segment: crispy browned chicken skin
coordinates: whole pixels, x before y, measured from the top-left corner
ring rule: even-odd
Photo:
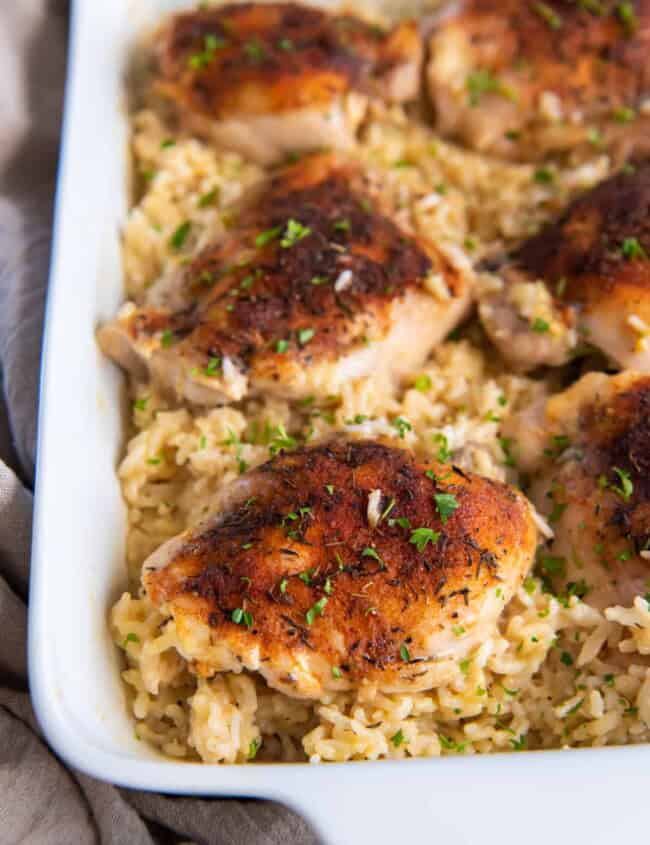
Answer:
[[[368,680],[387,691],[427,689],[453,664],[492,631],[503,608],[527,572],[534,554],[536,535],[530,507],[520,494],[500,483],[473,476],[446,465],[420,465],[408,452],[374,442],[339,440],[281,455],[227,487],[219,511],[200,525],[164,545],[144,565],[143,584],[153,603],[174,617],[184,655],[201,674],[247,669],[261,672],[272,686],[297,697],[319,697],[327,689],[345,689]]]
[[[415,24],[404,22],[390,32],[350,14],[331,15],[326,11],[294,3],[244,3],[191,11],[174,16],[157,36],[158,74],[157,88],[174,101],[191,128],[267,163],[291,151],[328,147],[343,148],[349,146],[364,112],[366,96],[378,96],[390,101],[410,100],[417,94],[422,54],[421,41]]]
[[[434,245],[404,234],[381,210],[358,168],[331,155],[316,155],[284,169],[251,193],[237,212],[229,235],[208,247],[188,265],[153,287],[141,308],[128,303],[116,321],[99,331],[102,349],[136,374],[149,372],[153,379],[182,398],[205,404],[220,404],[264,391],[290,397],[333,394],[350,379],[378,371],[397,378],[417,366],[466,313],[470,303],[469,283]],[[427,287],[434,278],[446,285],[448,296],[439,297]]]
[[[650,291],[650,163],[646,163],[610,178],[576,200],[559,220],[525,243],[495,271],[504,281],[503,289],[483,296],[480,311],[487,332],[506,358],[525,370],[543,364],[556,365],[565,363],[575,354],[579,345],[587,343],[601,349],[621,367],[650,371]]]
[[[650,120],[637,112],[650,92],[650,0],[622,3],[615,0],[549,0],[543,3],[526,0],[464,0],[454,3],[432,37],[428,78],[439,130],[481,151],[512,158],[529,159],[591,143],[598,147],[617,147],[619,156],[638,146],[647,149]]]
[[[513,440],[512,448],[521,469],[532,476],[531,497],[541,512],[547,515],[555,532],[555,538],[540,557],[542,571],[558,592],[585,596],[588,603],[601,609],[615,604],[629,605],[637,595],[647,595],[650,576],[650,382],[650,375],[628,372],[613,376],[597,373],[588,374],[570,388],[509,421],[503,432]]]

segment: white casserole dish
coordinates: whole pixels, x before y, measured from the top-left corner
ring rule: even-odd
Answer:
[[[120,374],[98,351],[93,334],[98,323],[112,316],[122,298],[119,230],[127,209],[127,138],[123,78],[129,44],[145,23],[178,4],[170,0],[75,0],[64,138],[43,362],[29,641],[31,688],[35,709],[48,741],[66,762],[90,775],[125,786],[190,795],[265,797],[291,805],[311,820],[329,843],[391,843],[399,840],[499,844],[565,842],[623,842],[647,831],[647,797],[650,786],[650,748],[646,746],[586,751],[528,753],[424,761],[310,765],[209,766],[164,759],[136,739],[119,676],[118,657],[107,632],[105,615],[126,580],[124,560],[125,514],[114,470],[123,444]]]

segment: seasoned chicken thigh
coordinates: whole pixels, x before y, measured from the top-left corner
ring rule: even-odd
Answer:
[[[488,334],[506,359],[522,369],[565,363],[577,353],[580,344],[588,343],[602,350],[621,367],[650,371],[650,182],[650,162],[616,175],[576,200],[559,221],[525,243],[495,271],[504,284],[497,290],[490,288],[481,298],[480,315]]]
[[[470,283],[437,247],[403,233],[379,208],[379,202],[366,187],[362,171],[329,155],[317,155],[293,164],[256,189],[236,212],[229,234],[207,247],[197,258],[153,287],[141,307],[128,302],[115,322],[100,330],[99,339],[104,351],[136,374],[147,374],[166,390],[196,403],[216,405],[239,400],[249,393],[265,392],[292,398],[336,393],[347,381],[376,371],[397,379],[422,363],[435,345],[461,320],[470,306]]]
[[[502,484],[467,474],[447,465],[419,465],[409,453],[372,441],[336,441],[279,455],[226,489],[217,512],[197,527],[166,543],[144,563],[143,586],[154,605],[174,619],[181,650],[199,674],[247,670],[260,672],[270,685],[294,697],[317,698],[327,691],[342,690],[371,681],[387,692],[422,690],[443,679],[468,652],[492,632],[501,613],[531,565],[537,541],[531,508],[523,496]]]
[[[530,495],[537,508],[546,515],[555,532],[555,538],[540,557],[541,569],[557,591],[586,597],[589,604],[601,609],[613,605],[630,605],[637,595],[647,595],[650,587],[650,375],[628,372],[615,376],[593,373],[584,377],[569,389],[507,422],[504,433],[514,440],[512,448],[521,469],[534,475]]]
[[[650,125],[646,100],[650,95],[650,0],[623,3],[609,0],[530,2],[526,0],[460,0],[451,4],[432,37],[428,80],[439,132],[456,138],[479,151],[509,158],[527,160],[588,145],[613,149],[620,157],[639,147],[647,151]]]
[[[340,149],[350,147],[371,95],[395,102],[413,99],[419,90],[422,46],[416,24],[405,22],[389,31],[349,14],[332,15],[323,10],[294,3],[244,3],[195,10],[175,15],[157,36],[157,88],[175,104],[188,129],[264,163],[276,162],[289,152],[329,147]]]

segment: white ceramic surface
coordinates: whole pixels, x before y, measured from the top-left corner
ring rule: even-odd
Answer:
[[[97,351],[94,338],[95,325],[112,315],[122,296],[118,233],[126,210],[126,129],[123,106],[123,71],[130,40],[139,28],[162,11],[180,4],[165,0],[76,0],[66,112],[63,159],[59,183],[55,240],[44,351],[30,618],[29,658],[33,700],[40,723],[54,749],[72,765],[96,777],[126,786],[185,794],[269,797],[291,805],[311,819],[328,843],[482,843],[486,845],[631,842],[648,838],[647,800],[650,789],[650,747],[501,755],[491,757],[333,765],[206,766],[165,760],[136,739],[119,678],[119,663],[106,631],[107,610],[125,580],[124,561],[125,515],[114,471],[122,447],[121,376]]]

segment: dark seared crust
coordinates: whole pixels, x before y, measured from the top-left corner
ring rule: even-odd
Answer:
[[[525,500],[504,485],[476,477],[443,465],[432,465],[437,477],[431,479],[409,453],[377,443],[336,441],[278,456],[253,473],[256,497],[224,515],[220,523],[179,547],[166,567],[144,574],[145,587],[155,604],[182,605],[183,609],[225,636],[248,636],[260,645],[264,660],[272,660],[276,650],[316,651],[343,670],[347,679],[357,681],[404,662],[399,647],[410,642],[408,633],[433,616],[433,626],[451,627],[459,613],[481,601],[489,588],[498,586],[510,565],[525,569],[534,548],[534,532]],[[412,528],[429,527],[440,533],[439,539],[420,551],[410,542],[411,530],[388,520],[407,517]],[[381,511],[395,498],[394,508],[373,530],[367,521],[368,496],[375,488],[382,491]],[[443,524],[433,501],[435,492],[453,494],[460,507]],[[252,630],[246,633],[230,619],[235,608],[246,608],[253,618]],[[334,629],[343,633],[345,659],[333,648],[329,634]],[[307,612],[321,599],[328,599],[322,616],[308,623]],[[310,572],[309,584],[300,578]]]
[[[549,226],[518,249],[511,259],[513,266],[532,278],[544,280],[557,302],[576,303],[586,305],[606,298],[618,288],[650,291],[650,261],[643,257],[631,258],[624,255],[622,248],[625,240],[636,239],[646,255],[650,255],[650,163],[644,163],[631,172],[619,173],[574,201],[559,221]]]
[[[523,99],[531,101],[542,92],[551,91],[558,95],[568,109],[579,109],[587,121],[596,116],[607,115],[620,106],[636,106],[650,91],[650,0],[622,4],[613,0],[598,0],[592,6],[602,8],[602,15],[585,9],[588,4],[567,0],[546,0],[544,4],[522,0],[465,0],[460,15],[454,19],[469,35],[473,45],[480,50],[486,47],[490,60],[483,66],[496,75],[506,72],[516,74]],[[634,25],[624,25],[618,10],[622,5],[635,7]],[[554,27],[549,20],[560,21]]]
[[[597,401],[587,406],[581,415],[579,426],[587,448],[584,471],[594,479],[605,478],[610,487],[621,487],[621,479],[615,471],[615,467],[627,473],[632,484],[632,491],[628,498],[617,495],[610,497],[610,508],[603,511],[603,521],[633,543],[637,553],[645,548],[650,538],[650,376],[639,376],[625,389],[605,404]]]
[[[379,78],[404,61],[405,51],[418,36],[414,24],[404,23],[390,33],[350,15],[333,16],[315,8],[292,3],[255,4],[245,3],[210,9],[200,9],[176,15],[163,32],[158,43],[159,67],[162,89],[185,106],[212,118],[220,118],[243,111],[249,114],[275,113],[328,102],[334,97],[351,89],[369,90],[377,86]],[[204,53],[207,38],[216,38],[218,46],[200,67],[192,67],[192,57]]]
[[[132,320],[129,328],[134,340],[167,329],[173,333],[173,351],[202,367],[211,359],[228,356],[243,370],[260,361],[280,364],[291,359],[307,364],[317,357],[333,359],[362,340],[366,316],[369,326],[387,325],[391,304],[409,290],[420,289],[435,259],[452,292],[460,291],[461,281],[457,271],[431,248],[404,234],[390,219],[374,209],[373,199],[365,192],[363,176],[354,166],[341,163],[329,155],[305,158],[276,175],[253,196],[247,199],[228,237],[204,250],[185,270],[183,288],[187,306],[184,310],[142,309]],[[282,239],[290,219],[309,229],[309,233],[289,247],[282,247]],[[337,279],[346,270],[353,272],[352,283],[342,291],[334,290]],[[263,245],[255,246],[260,234],[275,230],[278,234]],[[288,345],[277,355],[278,342]],[[304,330],[315,333],[305,342]]]

